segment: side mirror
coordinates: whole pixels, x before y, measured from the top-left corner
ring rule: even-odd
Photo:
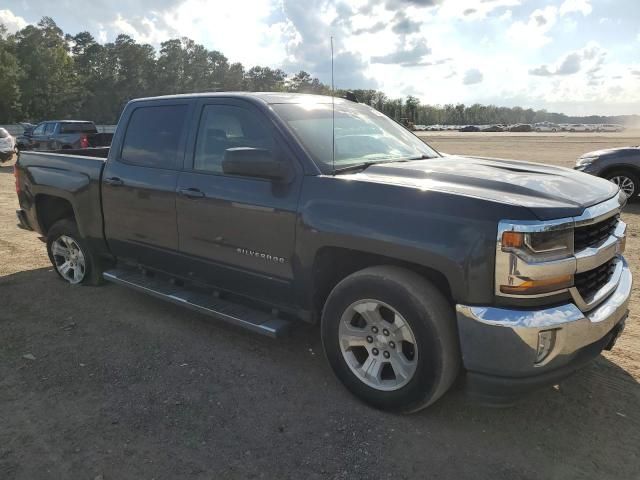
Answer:
[[[246,147],[229,148],[225,152],[222,164],[222,169],[224,174],[268,179],[273,180],[288,180],[290,176],[290,170],[288,166],[285,162],[274,159],[271,151],[266,149]]]

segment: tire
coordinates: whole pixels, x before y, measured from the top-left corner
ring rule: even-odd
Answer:
[[[459,372],[461,359],[459,348],[454,310],[442,293],[428,281],[416,273],[394,266],[376,266],[359,271],[343,279],[331,292],[324,306],[321,323],[322,342],[327,359],[335,374],[351,393],[366,403],[376,408],[392,412],[409,413],[417,411],[434,403],[452,386]],[[359,308],[377,305],[370,318],[384,319],[378,326],[395,325],[405,322],[410,329],[401,328],[404,337],[411,336],[416,343],[413,347],[409,341],[400,341],[397,332],[377,331],[371,326],[372,335],[368,335],[370,326],[375,324],[353,310]],[[376,380],[377,386],[368,385],[353,369],[360,361],[365,367],[366,361],[376,360],[376,365],[385,364],[379,370],[386,379]],[[343,354],[345,337],[340,335],[349,321],[361,322],[357,329],[350,323],[347,332],[357,331],[358,335],[366,334],[365,346],[358,346]],[[399,362],[401,357],[404,363],[413,365],[413,374],[404,379],[393,371],[395,378],[391,378],[389,368],[393,369],[392,360]],[[397,339],[397,345],[392,341],[384,343],[390,339]],[[379,346],[377,356],[372,355]],[[391,323],[387,323],[384,318],[391,319]],[[366,325],[360,329],[363,319]],[[367,359],[362,358],[366,350]],[[389,353],[395,355],[389,359]]]
[[[102,270],[96,256],[89,246],[88,242],[81,236],[74,220],[70,219],[63,219],[56,222],[49,230],[47,234],[47,252],[54,269],[60,278],[70,284],[75,285],[92,285],[94,286],[102,284]],[[77,247],[81,254],[76,254],[71,263],[77,266],[68,270],[66,275],[62,272],[61,265],[68,261],[68,258],[57,253],[62,251],[58,248],[67,246],[67,250],[73,253]],[[75,274],[77,269],[81,274]]]
[[[610,181],[616,184],[620,187],[623,188],[624,185],[628,185],[627,181],[633,185],[633,190],[628,196],[629,201],[636,201],[640,192],[640,181],[638,175],[634,172],[624,169],[618,169],[613,171],[609,172],[603,177]]]

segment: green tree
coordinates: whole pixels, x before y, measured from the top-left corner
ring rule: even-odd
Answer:
[[[30,25],[15,34],[15,54],[20,66],[24,73],[20,79],[19,85],[23,95],[22,100],[23,116],[34,121],[46,118],[59,117],[64,118],[76,112],[81,100],[78,95],[80,90],[73,66],[73,61],[69,53],[69,46],[61,30],[50,17],[44,17],[36,26]]]
[[[15,48],[13,37],[7,36],[5,26],[0,23],[0,123],[9,123],[17,121],[20,117],[21,112],[20,97],[20,84],[22,73],[16,57],[13,52]]]
[[[268,67],[255,66],[246,72],[244,80],[245,80],[245,86],[248,91],[280,91],[284,89],[285,81],[287,76],[285,72],[279,69],[272,69]]]
[[[414,122],[415,124],[417,117],[418,109],[420,105],[420,100],[413,96],[408,95],[405,101],[405,113],[409,121]]]

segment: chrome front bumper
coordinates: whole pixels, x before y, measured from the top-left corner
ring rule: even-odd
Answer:
[[[586,347],[595,343],[607,336],[627,315],[629,299],[632,287],[632,275],[624,257],[620,257],[618,284],[597,307],[585,313],[573,303],[539,310],[519,310],[477,306],[457,305],[457,319],[463,363],[467,371],[502,377],[523,377],[539,375],[567,366]],[[539,332],[555,329],[555,342],[549,354],[541,361],[536,364],[539,336]]]

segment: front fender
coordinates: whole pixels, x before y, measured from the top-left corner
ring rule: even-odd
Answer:
[[[301,196],[296,246],[296,255],[302,273],[309,282],[315,256],[322,247],[333,246],[379,255],[426,267],[441,273],[447,279],[453,297],[457,302],[472,301],[476,304],[493,302],[493,280],[497,223],[500,218],[514,217],[514,207],[480,199],[433,191],[424,191],[409,187],[357,181],[345,181],[337,177],[308,177]],[[521,213],[527,218],[531,213]]]

